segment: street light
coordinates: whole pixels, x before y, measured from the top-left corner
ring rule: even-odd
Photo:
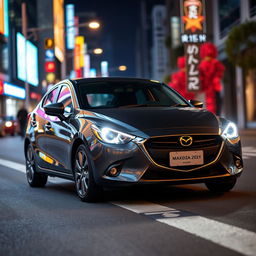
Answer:
[[[92,21],[90,22],[89,22],[88,26],[90,27],[88,28],[94,29],[95,29],[95,30],[100,28],[100,23],[96,21]]]
[[[97,48],[93,50],[93,53],[97,55],[99,55],[103,53],[103,49],[99,48]]]
[[[127,66],[123,65],[122,65],[118,67],[119,71],[123,71],[122,72],[127,70]]]

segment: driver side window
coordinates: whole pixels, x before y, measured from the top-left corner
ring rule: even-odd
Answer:
[[[61,89],[58,97],[57,103],[63,103],[64,107],[64,114],[69,114],[73,112],[73,107],[71,94],[70,90],[68,86],[64,85]]]

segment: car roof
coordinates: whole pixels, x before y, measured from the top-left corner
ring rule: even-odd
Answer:
[[[137,78],[119,77],[98,77],[96,78],[86,78],[72,79],[71,81],[75,84],[80,84],[94,82],[92,83],[99,82],[133,82],[137,82],[154,83],[160,83],[159,81],[147,79]]]

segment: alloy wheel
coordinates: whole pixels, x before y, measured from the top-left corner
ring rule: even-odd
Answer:
[[[34,165],[35,163],[33,154],[31,146],[29,146],[27,150],[27,154],[26,163],[27,163],[26,168],[26,175],[29,183],[32,183],[34,175]]]
[[[89,182],[89,171],[88,160],[86,155],[83,149],[82,148],[77,152],[76,156],[75,167],[75,178],[76,188],[78,193],[80,197],[82,197],[86,196],[88,190]]]

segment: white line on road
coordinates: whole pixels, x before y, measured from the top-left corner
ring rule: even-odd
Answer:
[[[3,159],[0,158],[0,165],[6,166],[6,167],[14,169],[23,173],[26,173],[26,166],[24,164],[20,164],[15,162]]]
[[[0,165],[13,169],[17,171],[19,171],[23,173],[26,173],[26,166],[23,164],[18,163],[11,161],[0,158]],[[48,182],[52,183],[57,184],[69,183],[73,181],[71,181],[59,178],[56,179],[55,177],[48,177]]]
[[[253,157],[256,157],[256,148],[252,146],[245,146],[247,147],[243,147],[242,150],[243,158],[245,159],[249,159]]]
[[[133,203],[135,202],[111,202],[115,205],[136,213],[145,215],[151,217],[157,221],[168,225],[205,239],[222,246],[245,255],[251,256],[255,256],[256,248],[256,233],[237,227],[217,221],[207,218],[200,216],[196,216],[192,214],[180,211],[176,209],[144,201]]]
[[[237,227],[197,215],[153,203],[144,201],[130,202],[121,201],[123,202],[111,202],[112,204],[141,215],[147,216],[157,221],[184,231],[232,250],[248,256],[255,256],[256,248],[256,233]],[[0,158],[0,165],[17,170],[25,174],[26,170],[25,165]],[[52,183],[59,183],[51,180]]]

